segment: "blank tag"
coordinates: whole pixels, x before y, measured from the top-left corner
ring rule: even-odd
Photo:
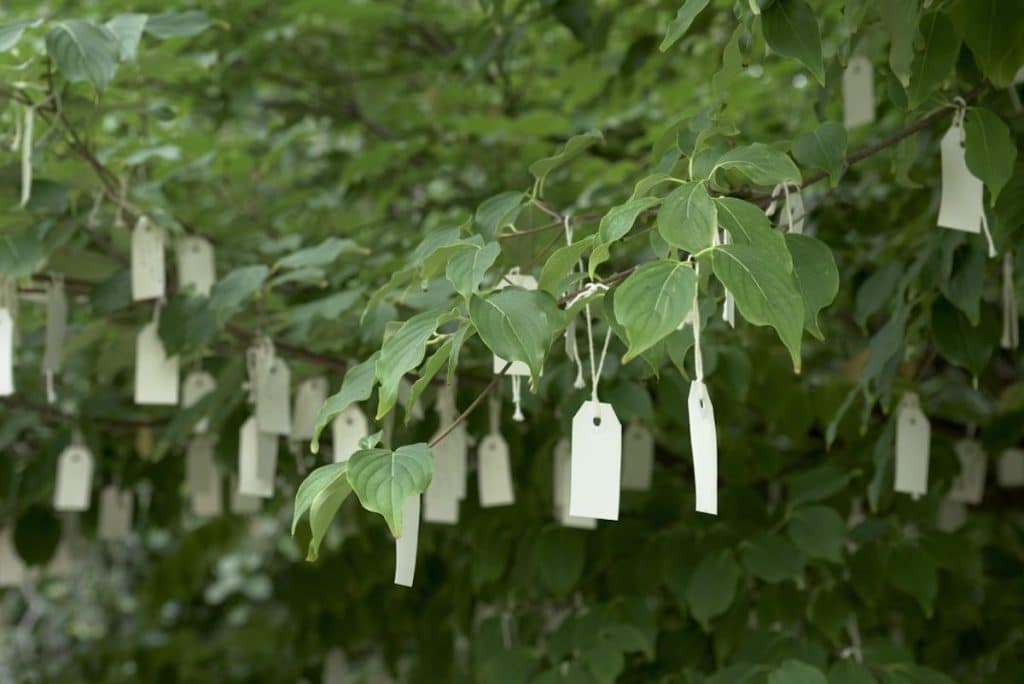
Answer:
[[[313,377],[303,381],[296,390],[292,414],[292,425],[291,438],[299,440],[307,440],[312,439],[316,418],[320,408],[326,401],[328,387],[326,377]]]
[[[168,357],[157,331],[157,322],[153,321],[145,325],[138,335],[136,345],[135,390],[135,403],[142,405],[175,405],[179,403],[178,356]]]
[[[949,497],[945,497],[940,500],[937,512],[937,526],[943,531],[949,533],[954,532],[963,526],[966,521],[966,507],[964,504],[954,500]]]
[[[8,526],[0,530],[0,587],[16,587],[21,585],[25,577],[25,567],[14,546],[12,528]]]
[[[212,375],[204,371],[192,371],[185,378],[182,384],[181,399],[182,408],[189,408],[215,389],[216,384]],[[193,431],[198,434],[205,433],[208,427],[208,418],[203,416],[195,425]]]
[[[849,129],[873,122],[875,118],[875,103],[873,70],[870,60],[863,56],[853,56],[849,61],[843,75],[844,126]]]
[[[201,295],[208,296],[215,281],[215,270],[214,251],[211,243],[202,237],[190,236],[177,241],[177,260],[179,287],[183,289],[191,287]]]
[[[654,453],[654,443],[653,436],[644,426],[638,423],[632,423],[626,429],[624,437],[623,454],[622,489],[626,490],[645,491],[650,489],[653,471]]]
[[[974,440],[967,439],[956,442],[955,451],[960,463],[960,473],[954,480],[948,495],[951,500],[966,504],[980,504],[983,498],[986,469],[986,456],[980,444]]]
[[[231,493],[230,500],[230,511],[234,514],[244,515],[256,513],[260,511],[262,507],[262,500],[260,497],[248,495],[239,492],[233,481],[230,488]]]
[[[59,511],[83,511],[88,510],[90,504],[92,479],[94,467],[93,456],[86,446],[71,444],[59,456],[53,507]]]
[[[13,394],[14,390],[13,356],[14,336],[14,326],[11,314],[7,308],[0,308],[0,396],[9,396]]]
[[[597,525],[597,520],[593,518],[573,516],[568,513],[571,471],[571,446],[568,440],[562,437],[556,445],[553,455],[553,488],[555,517],[563,526],[584,529],[595,529]]]
[[[496,289],[500,290],[512,285],[528,290],[536,290],[538,286],[536,279],[532,276],[527,274],[508,274],[497,283]],[[514,361],[506,373],[507,376],[530,376],[530,370],[528,365],[521,361]],[[505,366],[507,361],[495,355],[493,358],[493,373],[500,373]]]
[[[163,228],[153,225],[147,218],[141,217],[133,229],[131,241],[131,281],[133,301],[164,298],[165,294],[165,260],[164,250],[165,236]]]
[[[344,652],[338,648],[333,648],[327,654],[325,658],[322,675],[322,684],[347,684],[349,676],[349,667]]]
[[[186,483],[193,513],[201,517],[209,517],[220,515],[223,510],[223,502],[221,477],[213,457],[213,440],[204,434],[192,438],[187,449],[186,460]]]
[[[999,485],[1007,488],[1024,487],[1024,450],[1017,448],[1010,448],[1003,451],[999,460],[997,473]]]
[[[974,176],[968,168],[965,160],[964,135],[962,125],[958,118],[943,137],[941,143],[941,197],[938,220],[938,226],[973,233],[980,233],[983,216],[983,182]]]
[[[717,516],[717,437],[713,407],[705,385],[701,380],[691,382],[688,400],[688,409],[691,447],[693,458],[696,500],[696,511]]]
[[[920,407],[917,395],[913,393],[906,393],[900,403],[896,427],[895,466],[895,491],[911,494],[915,498],[927,493],[930,444],[930,423]]]
[[[47,294],[45,345],[43,367],[45,372],[54,373],[60,369],[63,344],[66,332],[67,320],[67,301],[63,282],[58,280],[50,284]]]
[[[403,528],[402,535],[395,541],[396,561],[394,583],[402,586],[411,587],[413,584],[417,551],[421,501],[419,496],[409,496],[403,506]]]
[[[277,460],[278,436],[261,433],[258,428],[255,417],[249,417],[240,429],[239,444],[239,471],[238,492],[243,495],[268,498],[273,496]]]
[[[270,362],[265,372],[260,373],[256,394],[256,416],[260,432],[277,435],[289,435],[291,431],[290,380],[290,372],[284,360],[275,356]]]
[[[127,537],[131,528],[133,509],[133,499],[131,491],[122,491],[114,485],[107,485],[101,492],[98,535],[100,539],[112,541],[121,540]]]
[[[569,509],[570,515],[618,521],[622,449],[622,427],[610,403],[585,401],[575,415],[572,424],[571,459]]]
[[[434,457],[434,473],[430,484],[424,493],[423,502],[423,520],[432,523],[454,524],[458,522],[459,514],[459,502],[464,495],[459,495],[465,488],[465,467],[460,465],[460,460],[463,464],[465,460],[464,441],[461,441],[456,428],[432,449]]]
[[[480,505],[485,508],[511,505],[515,502],[512,480],[508,445],[500,434],[489,434],[483,438],[477,449],[478,459],[478,488]]]
[[[356,404],[352,404],[332,420],[332,446],[334,462],[348,461],[352,454],[359,449],[359,441],[368,435],[368,422],[366,417]]]

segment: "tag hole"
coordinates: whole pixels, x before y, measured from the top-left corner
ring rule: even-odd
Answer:
[[[704,402],[702,398],[700,401],[699,399],[699,406],[702,410],[704,407]]]
[[[602,419],[599,417],[594,416],[593,421],[594,426],[600,426],[602,423]]]
[[[346,424],[348,425],[352,425],[353,423],[353,419],[350,417],[349,416],[346,420]]]

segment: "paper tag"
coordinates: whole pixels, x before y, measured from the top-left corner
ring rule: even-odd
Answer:
[[[292,425],[291,438],[298,440],[311,440],[320,407],[326,402],[328,386],[326,378],[322,377],[311,377],[299,384],[295,394],[292,412]]]
[[[593,518],[569,515],[568,506],[570,490],[571,468],[571,446],[569,441],[562,437],[557,444],[553,453],[553,488],[555,517],[563,526],[584,529],[597,529],[597,520]]]
[[[101,493],[99,516],[98,535],[100,539],[109,540],[120,540],[127,537],[131,529],[133,509],[133,497],[131,491],[122,491],[114,485],[107,485]]]
[[[0,529],[0,587],[16,587],[21,585],[25,577],[25,565],[14,547],[12,526]]]
[[[480,505],[485,508],[511,505],[515,502],[508,445],[500,434],[493,433],[484,437],[477,448],[478,489]]]
[[[135,403],[142,405],[175,405],[179,403],[178,356],[168,357],[158,334],[158,323],[154,321],[145,325],[137,336],[136,347],[135,388]]]
[[[622,428],[611,404],[603,402],[585,401],[575,415],[572,426],[569,511],[570,515],[610,520],[618,520],[622,450]]]
[[[395,541],[396,563],[395,567],[394,584],[409,587],[413,585],[417,552],[421,502],[419,496],[412,496],[407,498],[403,506],[403,526],[402,535]]]
[[[205,296],[209,295],[215,280],[215,270],[214,251],[210,242],[202,237],[190,236],[177,241],[177,261],[179,286],[182,290],[191,286],[198,293]]]
[[[783,203],[779,213],[777,225],[786,227],[788,232],[794,234],[803,234],[805,213],[805,209],[800,190],[797,187],[789,190],[788,194],[784,198]]]
[[[75,569],[77,562],[77,558],[73,548],[73,539],[67,536],[69,525],[65,524],[62,536],[53,556],[45,568],[45,574],[54,577],[62,577],[71,574]]]
[[[54,373],[59,370],[61,364],[63,345],[66,333],[67,321],[67,301],[63,281],[57,280],[50,284],[47,294],[45,345],[43,365],[44,371]]]
[[[948,497],[944,497],[940,501],[937,512],[937,526],[943,531],[949,533],[954,532],[963,526],[966,521],[967,510],[965,505]]]
[[[348,461],[352,454],[359,449],[359,443],[361,439],[368,435],[368,422],[366,417],[356,404],[352,404],[335,417],[332,422],[332,449],[334,462]]]
[[[348,684],[349,680],[349,669],[347,660],[343,651],[338,648],[333,648],[327,654],[324,661],[322,676],[322,684]]]
[[[1024,450],[1017,448],[1008,448],[1002,452],[998,465],[997,474],[999,485],[1007,488],[1024,487]]]
[[[133,301],[164,298],[165,294],[165,257],[164,252],[165,234],[163,229],[154,225],[144,217],[140,217],[133,230],[131,241],[131,281]]]
[[[511,273],[504,276],[496,286],[497,291],[503,289],[509,286],[516,286],[528,290],[536,290],[538,286],[536,279],[532,275],[524,274]],[[508,376],[522,376],[529,377],[531,373],[528,365],[521,361],[513,361],[509,369],[505,374]],[[507,361],[495,355],[493,358],[493,373],[500,373],[505,366]]]
[[[185,378],[182,384],[181,397],[181,404],[184,409],[193,405],[215,389],[216,384],[212,375],[204,371],[191,371]],[[202,434],[207,431],[209,422],[206,416],[197,421],[193,429],[193,433]]]
[[[59,511],[83,511],[88,510],[90,504],[92,479],[94,467],[93,455],[84,445],[71,444],[59,456],[53,504],[55,509]]]
[[[186,483],[193,513],[201,517],[219,516],[223,510],[222,483],[220,474],[214,460],[213,451],[214,446],[211,438],[205,435],[201,435],[191,438],[186,455]]]
[[[875,118],[875,102],[873,70],[870,60],[863,56],[851,56],[843,75],[844,126],[848,129],[853,128],[873,122]]]
[[[231,513],[241,515],[252,514],[260,511],[262,507],[262,498],[241,493],[236,485],[233,479],[230,488],[230,509]]]
[[[290,372],[284,360],[275,356],[270,361],[265,372],[259,374],[256,396],[256,416],[260,432],[277,435],[289,435],[291,431],[290,380]]]
[[[917,395],[913,393],[906,393],[901,400],[897,417],[895,455],[895,491],[911,494],[916,498],[927,493],[930,446],[930,423],[920,407]]]
[[[717,437],[713,407],[705,385],[702,381],[696,380],[691,383],[688,401],[688,409],[691,447],[694,467],[696,511],[717,516],[717,464],[718,460]]]
[[[255,417],[249,417],[240,429],[239,442],[239,469],[238,492],[243,495],[269,498],[273,496],[278,447],[278,436],[260,432]]]
[[[0,396],[9,396],[13,394],[14,390],[13,356],[14,336],[14,328],[13,321],[10,311],[6,308],[0,308]]]
[[[938,220],[938,226],[973,233],[980,233],[982,228],[983,212],[983,185],[981,180],[974,176],[968,168],[965,160],[964,135],[961,119],[958,117],[941,140],[941,197]]]
[[[434,460],[434,473],[430,484],[424,493],[423,502],[423,520],[432,523],[454,524],[458,522],[459,514],[459,501],[464,498],[465,484],[465,433],[456,428],[432,449]]]
[[[654,440],[649,430],[639,423],[634,422],[627,426],[624,436],[623,453],[622,489],[627,490],[645,491],[650,489],[652,479],[654,458]]]
[[[973,440],[965,439],[957,442],[954,448],[960,463],[960,473],[953,481],[948,496],[951,500],[967,504],[980,504],[983,498],[986,469],[986,456],[980,444]]]

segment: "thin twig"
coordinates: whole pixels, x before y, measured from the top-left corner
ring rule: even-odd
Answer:
[[[467,419],[470,414],[480,405],[488,394],[506,374],[512,364],[509,360],[499,373],[495,374],[491,380],[487,385],[467,407],[446,427],[436,436],[431,440],[428,445],[431,449],[438,444],[454,430],[459,425]]]

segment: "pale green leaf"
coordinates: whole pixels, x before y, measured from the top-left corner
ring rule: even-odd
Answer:
[[[379,351],[373,354],[367,360],[348,369],[343,380],[340,390],[335,394],[329,397],[320,408],[316,416],[310,448],[313,453],[317,453],[319,449],[319,436],[323,429],[339,414],[352,404],[369,399],[376,381],[375,367],[380,355]]]
[[[70,82],[87,81],[91,82],[98,92],[103,90],[114,77],[117,69],[120,48],[116,36],[108,29],[82,20],[70,19],[56,22],[46,36],[47,53],[54,61],[61,74]]]
[[[446,318],[445,311],[433,310],[418,314],[402,323],[399,328],[383,342],[374,372],[380,385],[376,418],[380,419],[389,412],[397,400],[399,384],[403,376],[420,365],[425,357],[427,342]]]
[[[839,276],[832,252],[824,243],[811,236],[799,234],[787,234],[785,239],[793,260],[793,276],[804,305],[804,327],[815,337],[820,340],[825,339],[818,322],[818,313],[832,303],[839,289]]]
[[[556,297],[561,295],[572,280],[570,272],[579,265],[582,255],[593,246],[595,236],[591,235],[569,245],[565,245],[554,251],[544,264],[538,282],[538,288]]]
[[[676,16],[669,26],[665,36],[660,46],[660,51],[665,51],[684,36],[691,25],[693,21],[708,4],[710,0],[686,0],[678,11]]]
[[[220,323],[224,323],[239,310],[246,301],[261,288],[269,272],[268,268],[262,264],[236,268],[214,284],[209,299],[209,306],[216,316]]]
[[[408,424],[413,415],[413,408],[419,398],[445,364],[450,360],[453,347],[453,338],[448,338],[425,362],[416,381],[412,384],[404,405],[405,415],[404,423]]]
[[[778,264],[786,271],[792,271],[792,260],[782,232],[773,228],[768,218],[760,208],[744,200],[728,197],[715,197],[719,222],[723,228],[729,232],[733,243],[753,246],[765,254],[767,258]]]
[[[446,268],[446,276],[459,294],[468,299],[471,295],[475,294],[487,271],[495,262],[501,251],[500,245],[496,242],[490,242],[484,245],[474,245],[453,255]]]
[[[821,85],[825,85],[825,76],[819,27],[813,12],[805,0],[777,0],[762,11],[762,17],[764,37],[770,48],[782,56],[793,58],[801,62]]]
[[[300,519],[309,511],[315,497],[328,486],[340,477],[344,477],[347,469],[347,462],[341,462],[321,466],[310,472],[300,484],[296,492],[295,497],[291,527],[291,532],[294,536]]]
[[[478,231],[487,241],[494,241],[504,228],[514,225],[525,200],[525,195],[518,191],[509,191],[494,196],[481,203],[475,213],[474,222]]]
[[[801,178],[799,170],[788,155],[762,143],[754,143],[749,145],[738,147],[728,151],[718,159],[711,171],[712,176],[717,170],[733,170],[755,185],[770,186],[785,182],[800,182]]]
[[[23,20],[13,22],[0,26],[0,53],[6,52],[15,46],[21,38],[27,28],[35,26],[38,22],[30,20]]]
[[[144,14],[122,14],[115,17],[106,23],[106,27],[117,39],[119,50],[119,58],[122,62],[135,60],[137,56],[137,51],[148,16]]]
[[[568,140],[561,151],[553,156],[544,158],[534,162],[529,166],[529,170],[536,180],[535,191],[538,196],[542,194],[544,181],[551,172],[574,159],[591,147],[604,141],[604,136],[597,130],[574,136]]]
[[[564,317],[551,296],[546,292],[509,287],[484,297],[476,296],[471,298],[469,308],[471,320],[484,343],[494,354],[511,361],[521,361],[530,368],[533,384],[537,382],[548,351],[555,337],[564,328]]]
[[[430,449],[426,443],[418,443],[401,447],[394,451],[383,449],[368,449],[355,452],[348,461],[347,477],[361,504],[368,511],[382,514],[393,536],[397,538],[401,536],[403,524],[402,515],[404,503],[408,497],[419,495],[429,486],[432,475],[432,458]]]
[[[680,185],[667,196],[658,212],[657,223],[659,234],[672,246],[694,253],[713,245],[717,224],[717,208],[709,195],[705,184],[700,182],[689,182]]]
[[[330,237],[317,245],[299,250],[278,260],[274,266],[274,270],[307,268],[312,267],[322,267],[330,265],[342,254],[357,254],[364,255],[369,254],[369,250],[360,246],[350,239]]]
[[[343,475],[335,480],[332,484],[324,488],[314,497],[309,512],[311,535],[306,557],[306,561],[314,561],[318,558],[319,548],[334,517],[341,505],[352,491],[346,476]]]
[[[204,12],[197,10],[192,10],[181,12],[169,12],[150,16],[145,28],[146,32],[155,37],[161,39],[177,37],[191,37],[203,32],[211,25],[210,19]]]
[[[627,278],[616,290],[614,301],[615,318],[624,328],[629,347],[622,361],[627,363],[668,336],[680,326],[692,310],[697,289],[697,277],[691,265],[677,261],[657,261],[641,267]]]

